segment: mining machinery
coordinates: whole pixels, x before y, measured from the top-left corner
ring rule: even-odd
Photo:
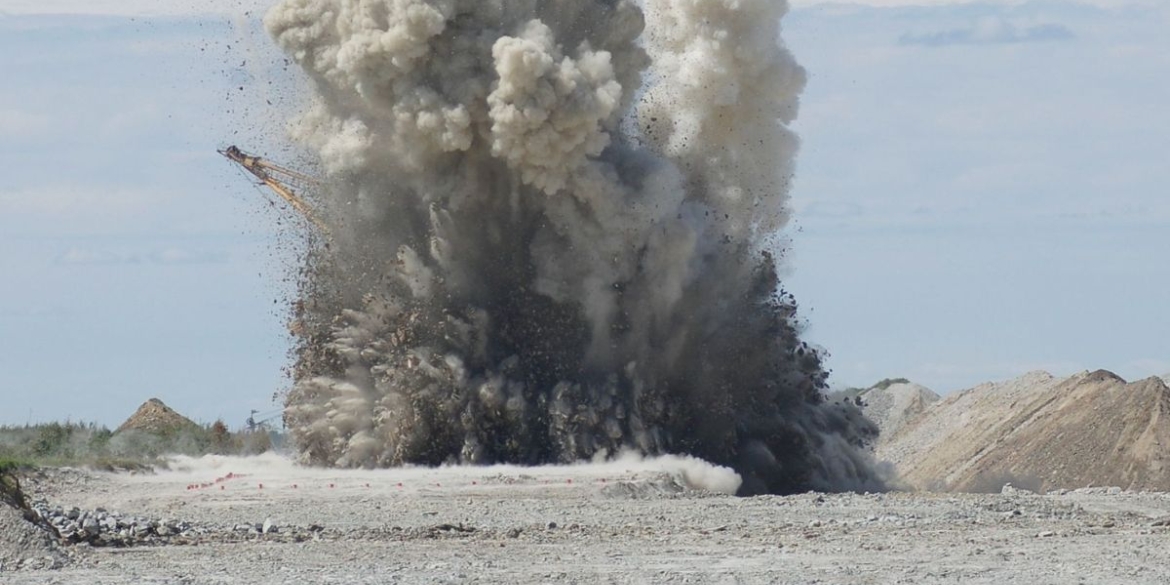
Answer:
[[[328,239],[330,234],[328,228],[301,197],[296,192],[319,188],[321,182],[312,176],[279,166],[259,157],[245,153],[233,145],[217,152],[234,162],[253,175],[283,199],[305,218],[315,226],[320,233]]]

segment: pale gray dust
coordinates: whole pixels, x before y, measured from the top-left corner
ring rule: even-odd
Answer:
[[[270,10],[264,22],[277,43],[310,77],[316,90],[312,105],[291,124],[293,138],[317,156],[331,186],[315,203],[331,226],[331,240],[310,258],[293,328],[301,338],[285,415],[303,460],[313,464],[360,467],[453,463],[547,463],[606,457],[628,448],[645,454],[684,453],[732,468],[744,477],[740,493],[878,489],[881,483],[858,446],[876,430],[850,406],[825,404],[821,355],[800,340],[795,301],[779,288],[776,263],[798,140],[789,128],[806,75],[778,39],[787,2],[774,0],[286,0]]]

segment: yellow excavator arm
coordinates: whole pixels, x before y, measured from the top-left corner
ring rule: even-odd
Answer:
[[[234,162],[256,177],[284,200],[309,221],[328,239],[330,233],[328,227],[318,218],[310,206],[296,194],[296,189],[310,189],[318,186],[322,183],[314,177],[273,164],[259,157],[245,153],[233,145],[217,152]]]

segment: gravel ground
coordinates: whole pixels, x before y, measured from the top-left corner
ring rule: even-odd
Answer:
[[[0,573],[5,584],[495,583],[1030,583],[1170,583],[1170,494],[1125,492],[1104,488],[1045,495],[1016,491],[994,495],[900,493],[738,498],[693,487],[699,485],[727,490],[726,475],[705,465],[675,460],[566,467],[353,471],[299,469],[277,458],[185,461],[175,465],[180,469],[145,476],[56,469],[25,481],[36,507],[60,528],[86,519],[93,534],[77,532],[61,569],[27,568]]]

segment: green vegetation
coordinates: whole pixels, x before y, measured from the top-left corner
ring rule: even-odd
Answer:
[[[905,378],[886,378],[871,386],[869,389],[884,390],[895,384],[907,384],[911,382]]]
[[[16,476],[16,472],[27,467],[26,463],[6,458],[0,457],[0,506],[5,505],[22,509],[28,508],[18,480]]]
[[[30,469],[34,467],[31,463],[24,461],[7,457],[0,457],[0,475],[7,475],[17,471]]]
[[[0,473],[37,466],[86,466],[107,470],[137,469],[157,463],[163,456],[176,454],[194,456],[210,454],[235,455],[252,455],[268,451],[281,441],[282,435],[266,429],[232,432],[220,421],[210,425],[197,425],[154,432],[139,430],[126,430],[116,433],[103,426],[90,423],[78,423],[66,421],[24,426],[0,426]]]
[[[858,397],[872,390],[886,390],[891,386],[897,384],[906,384],[911,382],[905,378],[887,378],[878,382],[867,388],[849,387],[838,390],[830,394],[830,399],[837,400],[854,400]]]

